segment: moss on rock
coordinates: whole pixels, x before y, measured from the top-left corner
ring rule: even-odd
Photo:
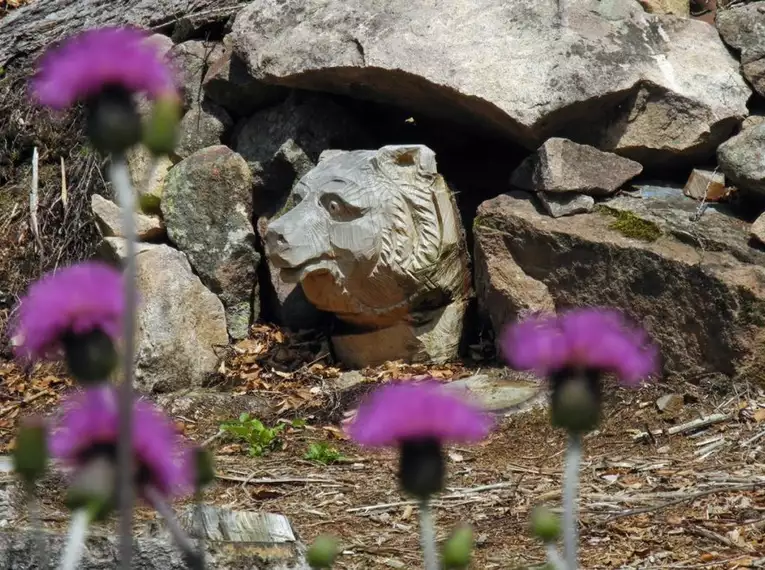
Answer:
[[[655,242],[662,234],[661,229],[654,223],[644,219],[629,211],[619,210],[603,205],[598,205],[595,209],[596,212],[612,217],[614,220],[609,226],[610,229],[617,231],[626,237],[648,242]]]

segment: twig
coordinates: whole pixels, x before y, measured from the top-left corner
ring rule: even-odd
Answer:
[[[650,435],[654,436],[667,435],[678,435],[725,421],[731,418],[733,414],[725,414],[719,413],[696,419],[686,423],[671,427],[665,430],[660,429],[651,431]],[[632,437],[633,441],[635,441],[649,437],[649,432],[639,432]]]
[[[691,534],[705,538],[726,546],[728,547],[739,548],[749,551],[749,549],[736,544],[736,543],[726,537],[700,526],[693,525],[686,528],[686,530]]]
[[[64,157],[60,157],[61,175],[61,199],[65,214],[68,209],[68,192],[66,176],[65,164]]]
[[[50,391],[46,390],[43,390],[24,399],[20,401],[11,404],[1,409],[0,410],[0,417],[4,416],[7,413],[20,406],[26,405],[32,402],[45,395],[51,395]]]
[[[765,482],[759,482],[757,483],[713,488],[707,490],[689,494],[667,502],[657,505],[629,510],[619,513],[613,514],[600,524],[604,524],[620,518],[642,514],[659,510],[673,506],[688,501],[714,494],[728,492],[751,490],[761,488],[765,488]]]
[[[41,256],[43,255],[43,246],[40,234],[38,220],[38,212],[39,164],[39,155],[37,147],[34,146],[32,160],[32,179],[29,197],[30,205],[30,226]]]
[[[254,479],[246,477],[241,477],[229,475],[216,474],[214,478],[226,481],[241,482],[245,482],[251,484],[276,485],[294,483],[316,483],[331,486],[343,486],[339,482],[327,479],[315,478],[268,478]]]

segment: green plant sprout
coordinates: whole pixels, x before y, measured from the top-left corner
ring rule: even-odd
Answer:
[[[248,452],[250,456],[260,456],[280,446],[282,442],[279,436],[285,428],[285,424],[280,424],[270,428],[265,426],[260,420],[253,418],[247,413],[242,413],[237,420],[222,423],[219,430],[223,431],[248,444]]]
[[[342,455],[338,450],[326,443],[322,442],[318,443],[311,443],[305,456],[305,459],[326,465],[333,464],[345,458]]]

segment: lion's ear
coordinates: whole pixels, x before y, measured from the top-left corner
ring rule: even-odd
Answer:
[[[439,259],[443,231],[438,199],[439,185],[435,182],[440,178],[437,172],[435,153],[429,148],[423,145],[390,145],[380,148],[373,160],[376,170],[388,178],[396,187],[405,204],[416,231],[416,235],[412,236],[414,244],[413,254],[397,261],[405,269],[415,273],[436,263]]]

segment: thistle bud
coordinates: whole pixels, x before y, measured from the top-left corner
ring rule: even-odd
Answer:
[[[121,154],[141,140],[141,119],[131,93],[119,86],[111,86],[102,90],[86,102],[86,128],[88,137],[95,148],[100,151],[107,154]]]
[[[601,416],[601,405],[600,382],[599,378],[588,375],[574,375],[554,380],[551,401],[551,419],[554,426],[562,428],[572,433],[586,433],[596,428],[600,422]]]
[[[427,439],[428,440],[404,440],[400,446],[399,471],[398,475],[401,486],[406,492],[420,499],[426,499],[443,489],[445,472],[445,461],[443,449],[439,441]]]
[[[531,526],[533,534],[546,543],[554,542],[558,540],[561,531],[559,518],[547,508],[543,506],[537,506],[533,511],[531,517]]]
[[[48,458],[47,435],[45,425],[42,419],[37,417],[25,419],[22,423],[18,432],[13,453],[14,469],[27,485],[32,485],[43,476],[47,467]]]
[[[174,92],[155,101],[150,115],[144,127],[143,143],[153,155],[158,156],[170,154],[174,150],[179,138],[179,125],[182,113],[182,104],[180,99]]]
[[[444,570],[460,570],[468,567],[471,559],[473,547],[473,529],[468,525],[463,525],[455,530],[445,543],[442,554]]]
[[[98,328],[83,334],[66,334],[62,339],[67,365],[72,376],[84,385],[98,384],[106,381],[118,364],[118,356],[112,339],[105,333]]]
[[[317,537],[306,553],[306,559],[311,568],[317,569],[330,568],[334,562],[338,554],[338,544],[336,538],[326,535]]]

